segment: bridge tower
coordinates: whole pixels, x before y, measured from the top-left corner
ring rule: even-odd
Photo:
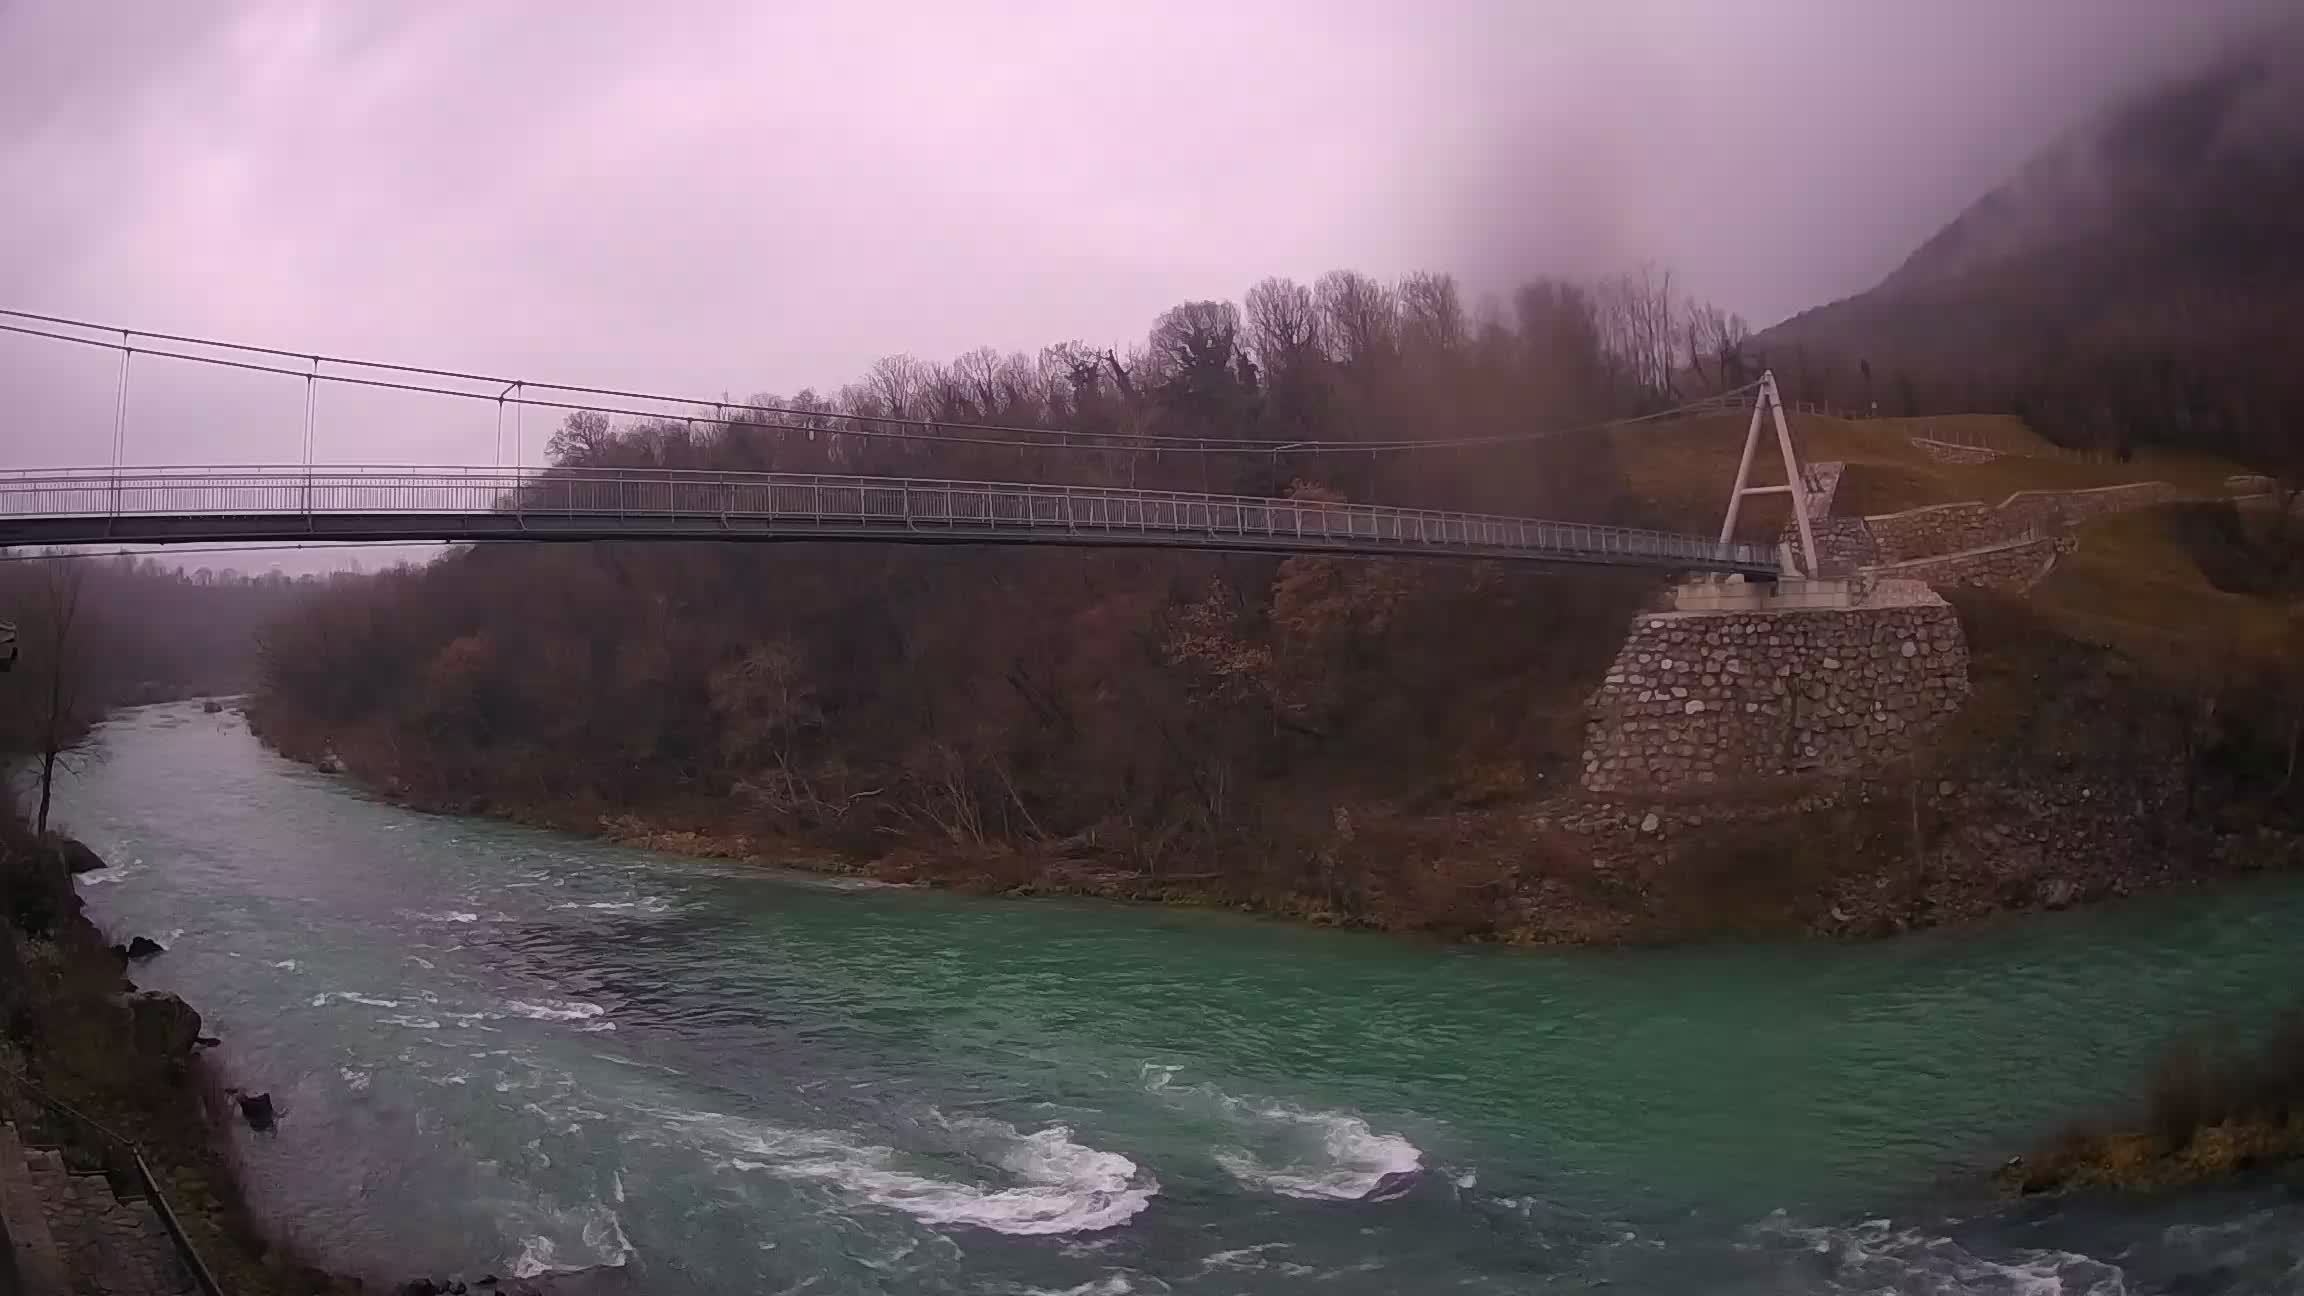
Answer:
[[[1783,546],[1783,569],[1785,576],[1816,578],[1821,570],[1811,522],[1806,478],[1788,427],[1773,370],[1764,372],[1759,384],[1746,439],[1720,533],[1721,544],[1732,541],[1744,497],[1754,495],[1789,494],[1800,541],[1800,552],[1796,561],[1788,546]],[[1750,486],[1750,474],[1765,422],[1771,418],[1787,484],[1771,486]]]

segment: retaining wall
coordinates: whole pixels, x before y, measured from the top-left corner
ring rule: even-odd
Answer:
[[[1833,516],[1837,492],[1846,470],[1844,461],[1822,461],[1805,465],[1804,475],[1811,528],[1819,552],[1818,577],[1846,577],[1863,565],[1878,559],[1860,519]],[[1796,521],[1788,518],[1779,533],[1779,544],[1799,549],[1800,535]]]
[[[1969,692],[1966,643],[1952,609],[1931,595],[1925,603],[1845,610],[1765,613],[1654,613],[1641,615],[1590,703],[1583,784],[1599,793],[1674,793],[1745,779],[1808,771],[1854,772],[1907,753],[1965,700]]]
[[[2060,553],[2069,552],[2075,543],[2069,536],[2039,536],[1932,557],[1862,567],[1858,579],[1865,581],[1891,579],[1916,580],[1936,588],[1957,587],[1987,588],[2019,593],[2031,588],[2048,574]]]
[[[1829,517],[1812,522],[1812,528],[1821,559],[1819,574],[1827,577],[1844,576],[1864,567],[1876,564],[1880,559],[1878,547],[1866,519],[1859,517]]]
[[[2165,482],[2143,482],[2086,490],[2058,492],[2020,491],[1995,507],[1976,501],[1927,507],[1864,518],[1878,561],[1892,563],[1968,550],[2028,538],[2030,533],[2066,529],[2080,521],[2164,503],[2199,497]]]

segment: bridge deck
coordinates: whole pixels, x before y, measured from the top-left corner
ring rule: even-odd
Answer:
[[[1107,488],[865,477],[618,470],[331,467],[311,469],[267,467],[72,470],[0,473],[0,546],[203,542],[682,539],[1181,547],[1219,550],[1476,557],[1772,574],[1779,568],[1774,547],[1632,528],[1386,506]]]

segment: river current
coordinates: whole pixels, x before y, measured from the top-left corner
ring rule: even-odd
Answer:
[[[2044,1128],[2126,1099],[2170,1034],[2283,1006],[2304,982],[2304,885],[2289,879],[1863,945],[1733,945],[1661,951],[1509,951],[1314,930],[1221,914],[1069,902],[988,900],[673,857],[497,823],[418,815],[264,751],[236,716],[190,703],[130,710],[101,728],[93,761],[59,788],[59,819],[115,864],[80,880],[93,917],[118,939],[149,934],[168,950],[131,974],[200,1008],[229,1080],[274,1096],[278,1130],[239,1135],[258,1209],[325,1263],[386,1278],[618,1267],[645,1293],[1068,1293],[1719,1292],[2304,1293],[2304,1197],[2272,1181],[2130,1201],[1995,1204],[1975,1174]]]

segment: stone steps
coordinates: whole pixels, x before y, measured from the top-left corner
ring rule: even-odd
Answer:
[[[32,1173],[32,1164],[12,1125],[0,1124],[0,1231],[8,1239],[8,1260],[14,1280],[13,1290],[25,1296],[65,1296],[70,1290],[61,1256],[52,1233]]]
[[[100,1168],[89,1168],[57,1146],[22,1146],[11,1128],[0,1144],[0,1180],[6,1179],[10,1166],[20,1167],[40,1224],[27,1232],[45,1232],[60,1284],[46,1291],[28,1286],[25,1296],[189,1296],[197,1290],[179,1262],[171,1240],[149,1202],[138,1196],[119,1193]]]

